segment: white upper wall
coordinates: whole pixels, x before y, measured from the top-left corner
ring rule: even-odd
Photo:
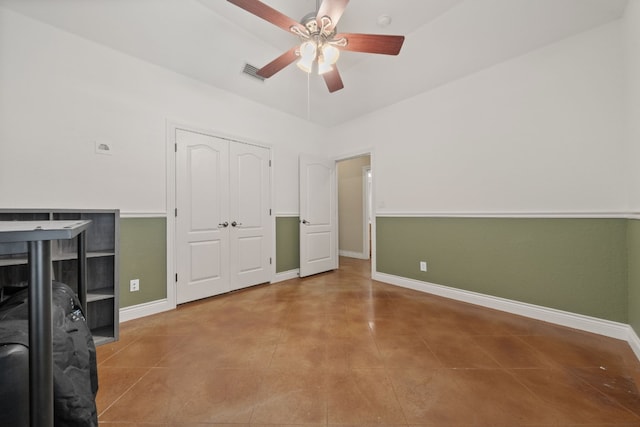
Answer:
[[[631,0],[628,5],[624,19],[626,46],[626,58],[627,104],[628,111],[627,120],[628,132],[627,139],[629,146],[627,167],[629,171],[629,196],[631,213],[640,213],[640,94],[640,0]]]
[[[123,54],[4,9],[0,7],[0,208],[118,208],[127,213],[166,213],[166,128],[167,120],[212,131],[246,141],[270,145],[273,149],[275,190],[273,206],[276,212],[298,212],[298,154],[302,152],[319,155],[327,155],[321,136],[324,129]],[[109,143],[113,152],[111,156],[95,154],[94,141]]]
[[[620,20],[495,66],[331,130],[332,155],[339,157],[343,154],[373,148],[373,166],[376,209],[378,214],[458,213],[627,212],[624,140],[624,114],[623,29]]]
[[[125,212],[166,212],[166,120],[170,120],[274,147],[274,207],[276,214],[298,212],[297,159],[300,152],[341,157],[374,149],[374,185],[378,213],[507,212],[640,212],[640,172],[634,163],[640,156],[640,107],[639,0],[630,1],[625,19],[556,43],[348,123],[329,131],[104,47],[4,9],[0,8],[0,208],[119,208]],[[94,141],[109,143],[115,153],[110,156],[94,154]]]

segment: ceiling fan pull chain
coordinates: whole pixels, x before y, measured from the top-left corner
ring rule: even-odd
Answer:
[[[307,73],[307,120],[310,121],[311,121],[310,116],[310,77],[311,73]]]

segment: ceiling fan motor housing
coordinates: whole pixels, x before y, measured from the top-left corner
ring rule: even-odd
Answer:
[[[331,18],[327,16],[317,19],[316,13],[310,12],[301,19],[300,23],[305,27],[308,32],[308,37],[320,39],[323,41],[332,39],[336,32],[336,28],[333,24]]]

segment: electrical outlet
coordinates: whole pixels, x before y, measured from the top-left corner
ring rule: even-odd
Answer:
[[[425,261],[421,261],[420,264],[420,271],[425,272],[427,271],[427,262]]]
[[[140,288],[139,279],[132,279],[134,280],[130,280],[130,292],[134,292],[139,291]]]

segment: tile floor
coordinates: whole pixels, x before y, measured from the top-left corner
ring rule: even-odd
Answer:
[[[371,281],[368,262],[342,257],[340,270],[308,278],[261,286],[181,306],[177,310],[121,324],[121,341],[98,347],[100,390],[97,399],[101,426],[140,427],[172,427],[265,425],[346,426],[609,426],[640,427],[640,364],[627,343]]]

